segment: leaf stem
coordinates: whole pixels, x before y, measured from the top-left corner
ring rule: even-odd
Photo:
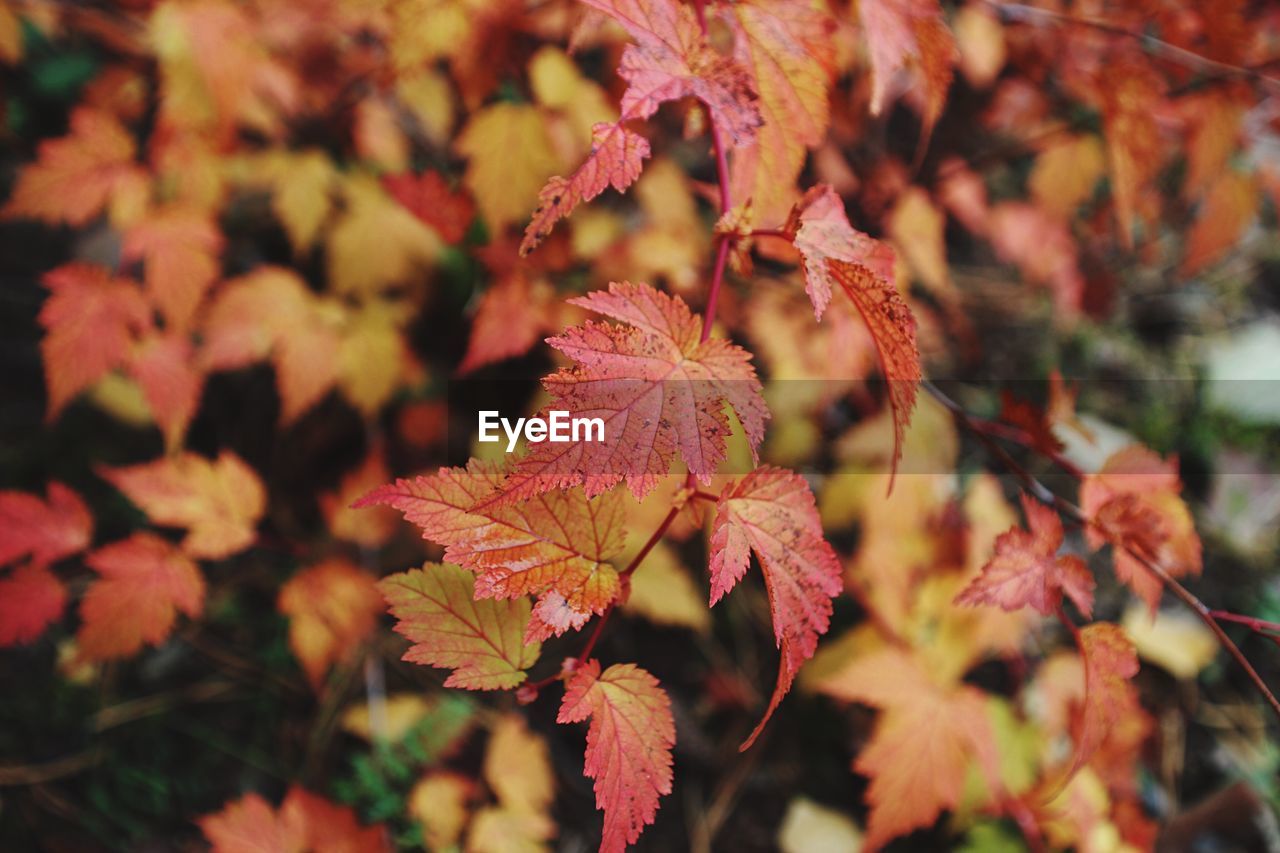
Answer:
[[[704,321],[700,339],[703,343],[710,338],[715,318],[718,301],[732,240],[731,235],[723,234],[717,237],[716,257],[704,315]],[[729,184],[730,180],[727,153],[721,131],[712,112],[708,108],[707,113],[716,165],[721,214],[727,213],[732,207]],[[705,10],[705,0],[695,0],[695,12],[703,38],[709,36]]]
[[[1117,548],[1124,550],[1154,575],[1208,627],[1221,645],[1245,672],[1250,680],[1280,720],[1280,702],[1239,648],[1225,632],[1214,611],[1147,555],[1125,543],[1106,526],[1089,517],[1079,506],[1061,497],[1045,486],[1016,461],[993,437],[976,426],[975,421],[963,408],[928,380],[923,380],[921,386],[952,414],[958,424],[978,437],[1006,468],[1018,478],[1026,489],[1038,500],[1079,524],[1097,529]]]

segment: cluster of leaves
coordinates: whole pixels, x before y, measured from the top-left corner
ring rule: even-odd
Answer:
[[[1139,657],[1123,628],[1094,618],[1096,577],[1081,555],[1066,552],[1062,511],[1085,532],[1075,547],[1112,549],[1115,576],[1155,615],[1164,590],[1201,571],[1203,554],[1174,460],[1132,444],[1082,472],[1061,443],[1092,441],[1063,383],[1052,381],[1047,407],[1010,400],[997,420],[980,422],[919,395],[924,361],[960,365],[976,344],[947,257],[949,228],[1048,293],[1060,329],[1105,312],[1118,283],[1100,261],[1124,253],[1195,276],[1226,255],[1280,190],[1274,121],[1255,115],[1280,18],[1235,2],[1204,12],[1133,2],[1098,6],[1099,19],[1046,6],[859,0],[854,11],[818,0],[590,0],[527,4],[516,0],[139,1],[107,13],[0,0],[0,59],[14,65],[35,38],[91,38],[102,59],[58,136],[42,141],[15,178],[2,214],[82,234],[75,258],[43,275],[42,348],[49,420],[84,402],[157,434],[153,457],[94,469],[147,519],[119,540],[95,544],[93,513],[71,487],[0,492],[0,646],[28,644],[74,619],[66,669],[135,657],[205,612],[209,568],[283,539],[301,567],[274,591],[293,652],[315,694],[374,645],[386,610],[410,644],[403,660],[451,670],[444,687],[510,692],[525,705],[560,684],[559,724],[587,723],[584,768],[603,816],[602,852],[635,844],[674,785],[675,714],[664,686],[638,663],[601,661],[599,641],[616,608],[704,631],[710,619],[671,545],[705,530],[709,606],[719,605],[759,565],[779,659],[775,684],[748,750],[796,684],[879,713],[852,769],[868,779],[866,844],[873,849],[952,814],[1011,820],[1033,844],[1149,846],[1154,830],[1139,801],[1134,769],[1151,723],[1132,684]],[[547,745],[512,711],[491,722],[480,776],[447,765],[448,743],[359,766],[345,798],[379,822],[402,802],[431,849],[542,849],[556,833]],[[363,420],[369,452],[317,503],[325,531],[308,539],[272,510],[284,497],[232,448],[199,454],[190,436],[211,384],[260,364],[273,369],[281,436],[336,398]],[[391,482],[388,444],[436,461],[445,432],[440,378],[504,371],[500,363],[535,351],[543,338],[560,366],[543,378],[541,408],[604,421],[603,442],[532,442],[512,459],[484,458]],[[276,806],[251,792],[198,822],[215,850],[384,849],[392,833],[298,786]],[[1018,517],[990,474],[960,481],[954,421],[1035,451],[1078,479],[1078,508],[1029,481]],[[459,276],[483,277],[464,354],[447,362],[420,335]],[[377,579],[405,546],[393,509],[418,528],[439,561]],[[948,95],[959,85],[983,106],[963,112],[964,143],[932,151],[949,128]],[[1018,687],[983,689],[971,676],[988,661],[1018,662]],[[867,621],[818,649],[844,599],[855,599]],[[835,443],[823,429],[854,400],[864,416]],[[823,534],[857,525],[854,555],[840,554]],[[609,188],[638,197],[636,216],[600,196]],[[833,465],[820,485],[791,469],[805,462]],[[553,642],[574,650],[530,680]],[[1032,639],[1051,650],[1028,662]]]

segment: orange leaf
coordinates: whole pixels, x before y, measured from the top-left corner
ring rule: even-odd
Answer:
[[[180,446],[187,428],[199,405],[204,378],[195,365],[194,351],[188,336],[171,332],[165,332],[149,336],[138,344],[131,355],[129,371],[140,386],[146,398],[154,419],[164,433],[166,447],[171,449]]]
[[[133,339],[151,326],[151,310],[138,287],[129,280],[112,278],[104,268],[82,263],[72,263],[46,273],[42,282],[52,293],[40,310],[39,321],[46,333],[41,345],[48,392],[48,415],[55,418],[70,400],[114,369],[123,366],[128,358]]]
[[[829,14],[805,0],[761,0],[724,7],[724,16],[735,35],[734,58],[751,73],[758,94],[762,121],[754,142],[735,153],[732,168],[733,198],[741,203],[749,199],[758,218],[772,222],[784,215],[795,194],[794,185],[804,161],[807,148],[819,146],[825,139],[829,118],[828,93],[835,67],[835,21]]]
[[[923,90],[923,137],[928,137],[944,105],[953,74],[952,65],[958,57],[954,39],[943,21],[942,10],[937,0],[858,0],[858,10],[870,56],[872,75],[871,113],[880,115],[890,96],[890,88],[897,73],[911,66],[918,70]]]
[[[1061,521],[1055,511],[1024,494],[1022,502],[1030,533],[1015,527],[1000,535],[995,542],[994,553],[978,577],[957,596],[955,603],[965,605],[989,604],[1011,611],[1030,606],[1044,615],[1052,615],[1059,608],[1064,591],[1087,618],[1092,612],[1094,580],[1083,560],[1074,555],[1056,556],[1064,537]]]
[[[837,697],[883,709],[872,736],[855,761],[854,770],[872,779],[866,795],[871,806],[865,842],[870,850],[882,846],[890,839],[932,824],[943,810],[958,806],[971,762],[976,758],[989,784],[999,782],[999,756],[984,693],[967,685],[939,685],[927,674],[913,654],[898,648],[886,648],[859,658],[841,671],[837,680],[826,680],[823,689]]]
[[[533,347],[551,324],[554,292],[545,282],[530,283],[524,270],[516,269],[498,279],[483,293],[473,321],[467,351],[458,369],[459,374],[465,374],[486,365],[526,353]]]
[[[85,504],[75,492],[58,482],[50,482],[47,487],[47,501],[42,501],[34,495],[13,491],[0,491],[0,565],[29,556],[34,564],[48,564],[81,551],[87,547],[92,537],[93,518]]]
[[[1256,218],[1260,198],[1253,178],[1232,172],[1223,175],[1211,185],[1187,237],[1186,253],[1181,266],[1181,274],[1186,275],[1197,273],[1223,257],[1240,239]]]
[[[638,839],[645,826],[653,822],[661,795],[670,794],[672,782],[672,748],[675,742],[675,729],[669,699],[654,676],[632,664],[616,664],[601,673],[599,661],[583,662],[569,679],[556,722],[567,723],[590,719],[585,758],[584,774],[595,780],[596,806],[605,812],[600,853],[617,853]]]
[[[602,419],[604,440],[560,443],[539,442],[517,463],[504,488],[504,503],[580,483],[591,497],[624,480],[638,499],[644,497],[670,469],[677,450],[690,471],[705,484],[725,457],[725,442],[731,431],[724,404],[732,406],[744,428],[754,459],[768,415],[748,352],[724,339],[700,340],[701,321],[680,298],[660,293],[647,284],[614,283],[605,291],[596,291],[569,303],[628,324],[618,325],[589,321],[547,341],[578,364],[544,378],[544,385],[553,399],[547,410],[568,410],[573,417]]]
[[[1097,473],[1087,475],[1080,489],[1081,507],[1086,515],[1106,532],[1091,524],[1086,530],[1086,539],[1095,550],[1109,540],[1113,545],[1113,559],[1117,577],[1146,602],[1153,613],[1158,605],[1163,587],[1162,581],[1128,551],[1133,549],[1153,560],[1173,577],[1200,573],[1202,564],[1201,544],[1189,511],[1179,495],[1181,487],[1176,461],[1165,461],[1144,446],[1132,445],[1114,453]]]
[[[423,537],[445,545],[445,558],[479,575],[476,594],[484,598],[514,598],[522,595],[555,593],[579,610],[602,612],[615,598],[619,587],[616,569],[606,561],[620,552],[624,543],[623,512],[619,494],[588,501],[581,489],[542,494],[515,506],[493,506],[503,484],[502,466],[472,459],[467,468],[442,468],[436,475],[398,481],[372,491],[355,504],[359,507],[385,505],[394,507],[423,530]]]
[[[356,510],[351,504],[374,488],[386,482],[389,478],[381,445],[376,443],[359,467],[355,468],[344,475],[337,490],[319,495],[319,504],[330,533],[334,538],[352,542],[367,548],[376,548],[386,544],[400,522],[392,509]]]
[[[465,193],[453,191],[439,172],[428,171],[419,175],[405,174],[383,176],[382,183],[388,193],[420,220],[438,232],[445,243],[454,244],[461,242],[475,215],[475,206]]]
[[[525,232],[519,251],[522,256],[529,254],[552,230],[556,222],[569,215],[574,208],[595,198],[611,185],[619,192],[624,192],[640,175],[643,160],[650,155],[649,142],[642,136],[624,128],[621,121],[615,123],[600,122],[592,128],[592,149],[587,159],[568,179],[558,176],[552,177],[539,193],[539,203]]]
[[[92,584],[86,593],[79,612],[83,623],[77,637],[82,653],[91,660],[106,660],[131,656],[147,644],[158,645],[170,635],[178,610],[193,618],[202,612],[205,593],[204,579],[195,563],[167,541],[150,533],[136,533],[128,539],[107,545],[87,555],[86,564],[102,575],[102,579]]]
[[[1094,623],[1079,630],[1076,637],[1084,663],[1085,685],[1085,699],[1082,717],[1077,735],[1077,750],[1069,775],[1089,761],[1115,726],[1138,710],[1136,694],[1130,682],[1138,673],[1139,664],[1136,650],[1121,627],[1108,623]]]
[[[280,590],[277,605],[281,613],[289,617],[289,640],[291,649],[299,660],[313,689],[319,689],[330,666],[349,657],[377,626],[383,603],[374,579],[344,558],[333,558],[305,569],[294,575]]]
[[[1134,229],[1149,183],[1159,171],[1163,162],[1161,141],[1152,106],[1161,100],[1163,85],[1158,74],[1147,64],[1129,63],[1107,68],[1106,83],[1102,86],[1104,126],[1110,164],[1112,193],[1124,243],[1131,249],[1134,243]]]
[[[445,682],[445,686],[477,690],[509,689],[525,682],[527,669],[537,661],[541,648],[541,642],[525,643],[523,637],[529,619],[530,605],[527,598],[520,597],[507,601],[474,598],[474,579],[467,571],[453,564],[425,563],[425,567],[385,578],[378,585],[397,621],[396,630],[414,643],[402,658],[408,661],[455,670]]]
[[[222,249],[223,237],[208,214],[190,210],[172,209],[151,214],[128,230],[123,237],[122,259],[127,262],[143,260],[145,269],[145,284],[151,300],[161,311],[170,329],[181,333],[188,330],[202,298],[219,273],[218,255]]]
[[[840,563],[832,547],[824,540],[814,498],[805,479],[796,473],[766,466],[755,470],[735,484],[727,486],[719,499],[712,529],[710,554],[711,604],[715,604],[744,576],[752,550],[759,559],[768,592],[776,642],[781,651],[778,679],[767,712],[740,748],[750,748],[787,692],[802,664],[814,654],[818,637],[827,631],[832,610],[831,600],[843,590]]]
[[[321,399],[335,384],[338,372],[339,337],[317,300],[294,271],[283,268],[262,267],[249,274],[226,283],[207,313],[203,329],[205,340],[203,355],[211,370],[238,369],[269,357],[275,368],[277,385],[281,399],[281,422],[287,425]]]
[[[65,609],[67,594],[65,586],[44,564],[34,563],[19,567],[5,577],[0,577],[0,648],[31,642],[40,636],[50,624],[61,617]]]
[[[260,795],[252,793],[226,805],[220,812],[200,818],[197,822],[215,853],[299,853],[313,850],[328,853],[379,853],[390,849],[385,829],[381,825],[361,827],[353,811],[295,786],[289,790],[277,813]]]
[[[157,524],[188,529],[182,549],[196,558],[222,559],[247,548],[255,538],[255,527],[265,508],[265,491],[256,473],[233,453],[224,450],[214,462],[190,452],[134,466],[101,469],[101,475],[123,492]]]
[[[72,112],[69,135],[41,143],[36,161],[21,171],[2,215],[14,218],[33,218],[50,224],[85,225],[112,202],[131,203],[145,198],[146,178],[134,161],[136,152],[133,138],[115,117],[104,111],[82,107]]]

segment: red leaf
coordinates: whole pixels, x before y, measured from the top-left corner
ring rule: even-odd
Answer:
[[[600,853],[618,853],[637,840],[646,825],[653,823],[660,797],[670,793],[672,784],[672,748],[675,742],[675,729],[669,699],[654,676],[632,664],[616,664],[601,673],[599,661],[592,660],[581,665],[569,679],[557,720],[561,723],[579,722],[590,717],[585,758],[584,774],[595,780],[596,806],[605,812]]]
[[[6,577],[0,578],[0,648],[31,642],[40,636],[51,623],[61,617],[66,606],[67,594],[65,586],[45,565],[35,563],[19,567]]]
[[[917,68],[923,87],[923,136],[927,138],[943,108],[953,75],[952,66],[957,56],[955,41],[943,20],[942,10],[937,0],[859,0],[858,8],[870,56],[873,82],[871,112],[877,115],[882,112],[890,96],[890,86],[899,72],[908,67]]]
[[[786,230],[793,234],[793,242],[801,254],[805,270],[806,290],[813,304],[816,318],[820,321],[831,298],[834,280],[825,263],[831,258],[866,267],[873,276],[891,282],[894,278],[894,254],[892,248],[853,228],[849,221],[842,201],[833,188],[827,185],[819,185],[810,189],[792,211]]]
[[[1055,511],[1024,494],[1022,502],[1030,533],[1014,527],[997,537],[993,555],[983,568],[982,573],[957,596],[956,603],[966,605],[990,604],[1011,611],[1030,606],[1044,615],[1052,615],[1059,608],[1064,591],[1087,618],[1092,612],[1094,580],[1083,560],[1074,555],[1056,556],[1064,537],[1061,521]]]
[[[407,174],[383,176],[382,183],[388,193],[420,220],[435,230],[446,243],[455,244],[461,242],[475,216],[475,207],[469,196],[462,192],[454,192],[439,172],[427,171],[419,175]]]
[[[178,610],[193,618],[202,613],[205,590],[204,580],[195,562],[164,540],[150,533],[136,533],[128,539],[105,546],[91,553],[85,563],[103,577],[90,586],[81,605],[82,626],[77,636],[81,651],[91,660],[105,660],[131,656],[145,644],[158,645],[170,635]]]
[[[458,369],[459,374],[465,374],[486,365],[526,353],[537,343],[552,322],[554,291],[542,280],[531,285],[524,270],[516,269],[499,278],[484,292],[474,317],[467,351]]]
[[[550,179],[539,194],[539,205],[526,229],[519,251],[522,256],[529,254],[552,230],[556,222],[569,215],[574,208],[595,198],[611,185],[619,192],[624,192],[640,175],[643,160],[650,155],[649,142],[643,137],[624,128],[621,121],[615,123],[598,123],[592,129],[592,149],[586,161],[567,179],[557,176]]]
[[[354,504],[358,507],[385,505],[394,507],[422,529],[424,538],[445,545],[445,559],[478,574],[477,595],[484,598],[513,598],[530,594],[557,593],[578,609],[602,612],[617,596],[619,576],[608,560],[620,552],[624,544],[624,516],[619,494],[588,500],[580,489],[544,494],[517,505],[494,506],[503,484],[502,466],[473,459],[467,468],[442,468],[437,474],[399,481],[376,489]]]
[[[255,539],[257,522],[265,508],[266,494],[258,475],[233,453],[224,450],[214,462],[190,452],[134,466],[101,469],[101,475],[123,492],[157,524],[188,529],[188,533],[182,544],[183,550],[195,557],[221,559],[247,548]]]
[[[294,786],[289,791],[277,813],[260,795],[252,793],[226,805],[220,812],[200,818],[197,822],[215,853],[297,853],[314,850],[329,853],[380,853],[390,848],[383,826],[360,827],[354,811]]]
[[[0,491],[0,564],[6,564],[27,556],[36,564],[48,564],[81,551],[87,547],[92,537],[93,519],[87,507],[75,492],[60,483],[52,482],[47,485],[47,501],[42,501],[34,495],[13,491]]]
[[[724,404],[731,405],[743,426],[754,454],[762,439],[768,414],[748,352],[720,338],[700,342],[701,319],[679,298],[661,293],[646,284],[612,283],[608,292],[598,291],[569,302],[628,324],[618,325],[589,321],[547,341],[578,364],[561,370],[543,380],[553,399],[547,410],[567,410],[573,417],[600,418],[604,423],[604,441],[554,443],[538,441],[516,465],[504,488],[503,503],[581,482],[591,497],[625,479],[634,494],[642,498],[669,472],[677,450],[691,473],[706,483],[725,456],[725,442],[731,431]]]
[[[769,596],[776,641],[781,652],[777,684],[765,715],[741,747],[749,748],[788,691],[802,664],[814,654],[819,636],[827,631],[832,610],[831,600],[842,591],[840,563],[832,547],[825,541],[812,493],[803,477],[792,472],[762,466],[726,489],[720,497],[712,530],[710,556],[712,606],[744,576],[752,550],[759,559]]]
[[[48,393],[48,415],[54,418],[72,398],[127,361],[134,338],[151,326],[151,310],[138,287],[129,280],[112,278],[104,268],[82,263],[73,263],[51,271],[44,276],[43,283],[52,292],[40,310],[39,321],[46,333],[41,345]]]
[[[416,663],[453,669],[444,686],[475,690],[509,689],[525,682],[527,669],[537,661],[541,647],[539,642],[525,643],[523,638],[530,613],[529,600],[522,596],[509,601],[475,600],[474,579],[466,570],[451,564],[426,563],[422,570],[413,570],[383,579],[378,586],[398,621],[395,629],[414,643],[402,659]]]

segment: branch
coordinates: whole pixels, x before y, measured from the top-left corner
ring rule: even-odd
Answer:
[[[1280,720],[1280,702],[1238,647],[1227,634],[1213,611],[1208,606],[1145,554],[1127,545],[1107,527],[1091,518],[1077,505],[1059,496],[1041,483],[1012,457],[990,435],[978,428],[975,422],[963,408],[928,380],[921,382],[923,388],[951,413],[959,425],[978,437],[1009,471],[1015,475],[1035,498],[1078,524],[1095,528],[1105,536],[1115,547],[1125,551],[1159,579],[1170,591],[1199,617],[1243,670]]]

